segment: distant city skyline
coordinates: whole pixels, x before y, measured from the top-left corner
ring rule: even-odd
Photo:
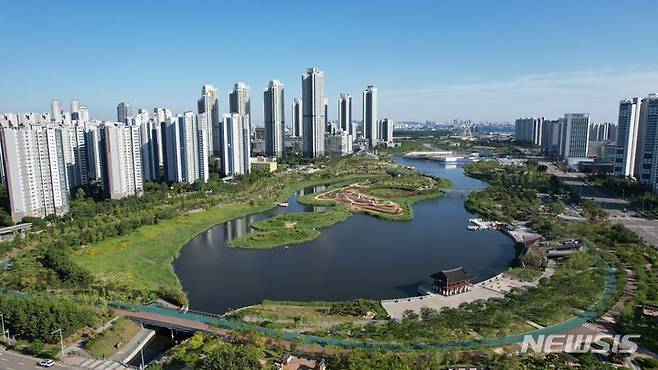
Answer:
[[[360,92],[369,85],[378,86],[379,116],[398,121],[448,121],[463,119],[513,122],[518,117],[542,116],[559,119],[566,112],[590,112],[593,122],[617,122],[619,100],[658,91],[658,49],[648,46],[641,35],[651,34],[655,13],[644,9],[654,9],[655,3],[641,1],[628,8],[614,1],[551,2],[550,6],[519,1],[467,4],[418,1],[413,6],[401,7],[394,2],[381,1],[375,9],[370,4],[337,1],[323,4],[306,1],[237,3],[206,3],[200,8],[173,2],[127,2],[97,3],[81,2],[47,3],[31,1],[4,2],[0,8],[7,22],[2,44],[10,53],[0,64],[3,75],[3,88],[0,92],[0,112],[48,111],[50,100],[59,99],[66,110],[71,99],[81,99],[94,119],[115,120],[117,103],[131,103],[132,109],[165,107],[174,112],[195,111],[201,85],[212,84],[218,89],[221,113],[229,112],[228,95],[236,81],[243,81],[252,88],[252,126],[263,126],[262,92],[270,80],[279,80],[286,86],[288,101],[301,96],[300,77],[309,65],[324,70],[330,121],[338,120],[336,103],[341,92],[355,96],[353,118],[361,119]],[[246,18],[226,16],[218,26],[217,15],[234,13],[250,15]],[[270,19],[282,19],[275,33],[268,30]],[[321,11],[322,19],[294,16]],[[363,23],[390,25],[362,31]],[[116,8],[122,10],[122,27],[117,27],[116,18]],[[22,23],[25,18],[41,26],[25,28]],[[299,31],[313,24],[316,31],[311,35]],[[240,53],[230,53],[236,44],[241,43]],[[177,27],[161,27],[168,21],[175,21]],[[290,128],[292,116],[287,114],[285,123]],[[337,30],[348,37],[336,37]]]

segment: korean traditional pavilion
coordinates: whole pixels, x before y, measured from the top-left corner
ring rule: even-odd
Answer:
[[[434,280],[433,287],[437,292],[447,296],[458,294],[471,290],[473,285],[472,280],[472,276],[465,271],[462,266],[461,267],[448,270],[443,270],[430,276]]]

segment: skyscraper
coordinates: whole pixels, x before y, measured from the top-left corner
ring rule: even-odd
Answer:
[[[328,112],[328,98],[325,97],[323,100],[324,108],[324,115],[325,119],[324,123],[326,127],[329,123]]]
[[[338,121],[340,129],[351,134],[352,132],[351,128],[352,124],[352,99],[351,95],[347,94],[341,94],[338,100]]]
[[[269,82],[267,89],[264,92],[264,112],[265,136],[265,151],[267,156],[274,156],[279,158],[283,156],[284,147],[285,121],[284,86],[279,80],[273,80]]]
[[[560,142],[561,146],[560,155],[564,158],[584,158],[588,156],[589,129],[590,123],[590,115],[586,113],[572,113],[564,115],[564,123],[561,128],[562,129]]]
[[[230,113],[235,113],[239,114],[250,137],[252,130],[250,116],[250,88],[243,82],[236,82],[233,90],[229,95],[229,105]]]
[[[105,140],[106,168],[107,182],[108,186],[107,191],[111,199],[120,199],[129,196],[143,194],[143,176],[141,166],[140,135],[139,127],[123,123],[105,123]]]
[[[640,101],[638,97],[631,100],[621,100],[619,106],[619,110],[617,136],[614,169],[614,174],[618,176],[634,176],[635,166],[635,160],[638,137],[638,132],[640,117]]]
[[[376,146],[379,142],[378,133],[379,135],[377,108],[377,88],[371,85],[370,84],[363,93],[363,133],[365,138],[370,146]]]
[[[5,167],[7,190],[11,211],[12,220],[17,223],[27,216],[38,217],[44,217],[50,214],[64,215],[69,209],[68,190],[61,128],[54,125],[28,124],[23,126],[13,125],[2,125],[0,129]]]
[[[639,181],[647,185],[652,188],[655,193],[658,189],[658,94],[652,93],[646,98],[642,99],[640,109],[640,123],[638,133],[638,145],[636,157],[636,166],[638,167],[635,171]]]
[[[51,103],[51,120],[54,122],[62,122],[62,102],[59,100],[52,100]]]
[[[293,136],[298,137],[303,137],[303,102],[301,98],[294,98],[292,109],[292,124]]]
[[[324,105],[324,72],[316,68],[309,68],[304,76],[302,74],[302,86],[303,112],[303,136],[303,152],[304,156],[311,158],[319,157],[324,155],[324,134],[325,128]]]
[[[208,171],[208,148],[206,145],[207,136],[205,130],[207,126],[207,117],[205,113],[196,115],[192,112],[185,112],[168,121],[165,126],[166,148],[167,157],[166,166],[167,177],[170,182],[179,182],[191,184],[198,181],[206,182],[209,176]]]
[[[383,118],[379,123],[380,133],[379,132],[380,143],[381,143],[387,146],[392,146],[393,144],[394,124],[393,120],[387,118]]]
[[[72,120],[80,120],[80,110],[81,104],[79,99],[72,99],[70,103],[71,117]]]
[[[219,144],[220,143],[219,136],[219,128],[221,120],[219,108],[219,91],[212,85],[203,85],[202,90],[202,96],[198,101],[198,113],[200,114],[205,113],[207,121],[206,138],[206,146],[213,155],[219,155],[220,151]]]
[[[87,106],[85,105],[81,105],[79,108],[79,115],[78,120],[82,122],[89,122],[90,120],[89,111]]]
[[[561,126],[565,120],[561,118],[557,120],[544,120],[542,124],[541,141],[541,147],[544,152],[549,153],[558,153],[560,149],[560,144]]]
[[[163,132],[162,128],[171,117],[172,119],[172,113],[170,110],[163,107],[155,107],[154,110],[154,129],[156,130],[155,145],[157,152],[158,166],[163,168],[165,159],[164,150],[165,142],[163,138]]]
[[[117,118],[118,122],[125,123],[127,123],[127,119],[132,115],[131,106],[129,103],[126,103],[122,102],[117,105]]]
[[[221,127],[222,151],[220,156],[221,164],[221,174],[226,177],[241,174],[250,174],[250,142],[248,138],[248,132],[243,120],[238,113],[223,114],[224,119]]]

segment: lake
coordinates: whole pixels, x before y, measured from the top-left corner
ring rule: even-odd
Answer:
[[[313,207],[307,207],[296,202],[297,193],[290,198],[288,208],[279,207],[263,213],[241,218],[218,225],[199,235],[182,248],[180,255],[174,262],[174,269],[189,299],[191,309],[215,313],[223,313],[231,309],[260,303],[264,299],[306,301],[316,300],[331,301],[359,298],[384,299],[417,295],[417,285],[430,282],[429,276],[441,270],[462,266],[478,280],[483,280],[505,270],[514,257],[514,242],[499,231],[467,231],[468,218],[476,217],[465,210],[464,200],[468,191],[486,188],[485,182],[465,176],[460,166],[447,167],[437,162],[396,157],[398,163],[414,167],[421,173],[449,179],[458,191],[450,192],[440,198],[418,202],[413,207],[415,218],[408,222],[387,221],[363,214],[352,215],[347,221],[321,230],[321,235],[313,240],[299,244],[267,250],[232,249],[226,246],[228,240],[247,233],[251,223],[286,213],[313,211]]]

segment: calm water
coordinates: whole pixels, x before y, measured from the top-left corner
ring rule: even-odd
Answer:
[[[411,222],[392,222],[365,215],[354,215],[344,222],[322,230],[319,237],[311,241],[284,248],[265,250],[252,250],[228,248],[225,241],[248,232],[250,223],[280,214],[314,210],[297,203],[295,194],[290,200],[290,207],[274,209],[264,213],[239,219],[217,226],[193,239],[182,249],[180,257],[174,261],[174,268],[190,300],[190,308],[219,314],[234,308],[260,303],[263,299],[284,300],[342,300],[362,297],[379,299],[414,296],[419,284],[430,282],[429,275],[441,270],[461,266],[481,280],[491,277],[506,268],[514,256],[513,241],[498,231],[467,231],[466,226],[473,215],[464,210],[464,193],[452,192],[438,199],[419,202],[413,206],[415,217]],[[482,189],[487,183],[464,176],[460,167],[446,168],[436,162],[398,158],[399,163],[415,167],[420,172],[450,179],[455,189]]]

